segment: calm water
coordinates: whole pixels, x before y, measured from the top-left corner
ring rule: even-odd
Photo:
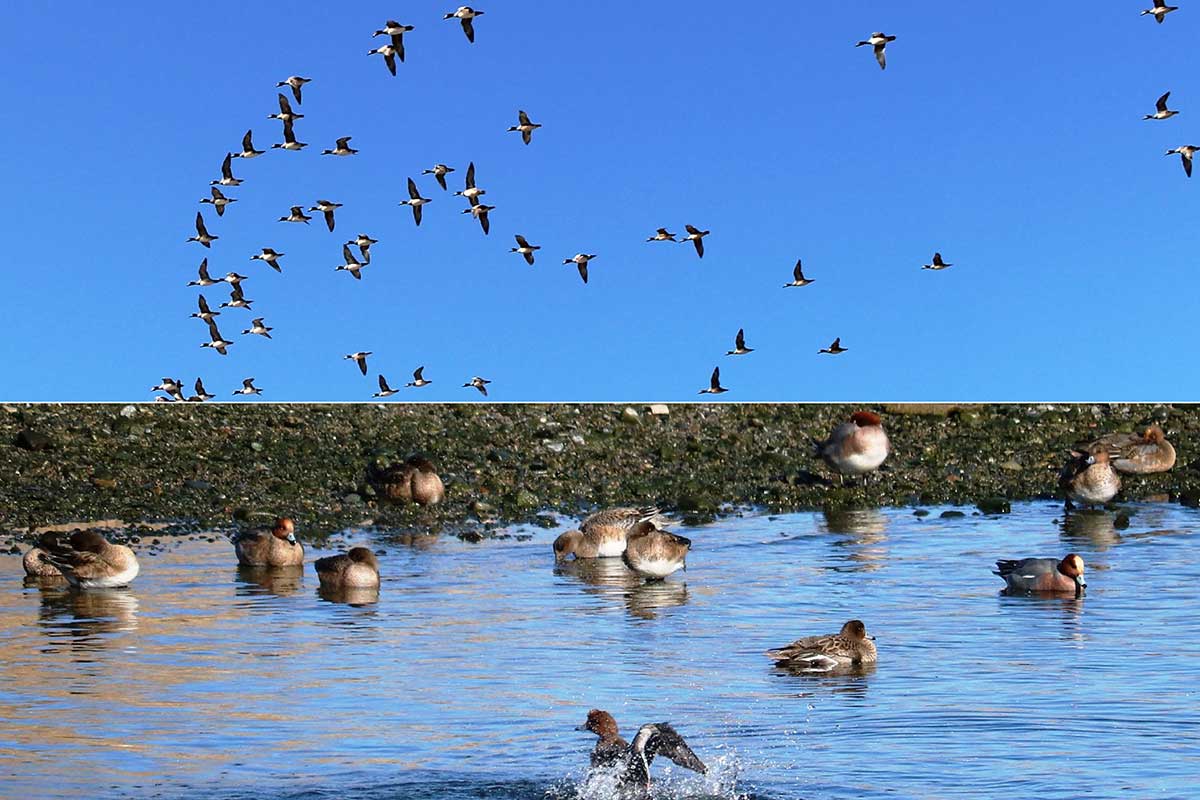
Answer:
[[[1117,531],[1111,514],[1083,515],[1064,531],[1055,504],[1032,504],[1002,518],[917,519],[908,510],[746,517],[686,531],[696,544],[688,570],[659,585],[638,585],[618,562],[555,571],[549,545],[556,532],[526,531],[533,538],[472,545],[447,539],[382,542],[384,581],[377,602],[350,605],[321,598],[313,572],[271,580],[237,571],[228,544],[181,540],[160,555],[143,557],[143,572],[131,590],[82,594],[22,585],[19,559],[3,556],[0,592],[0,793],[8,797],[538,798],[575,796],[593,738],[573,730],[592,706],[611,710],[629,735],[641,722],[671,720],[711,768],[706,779],[679,771],[659,784],[664,796],[729,798],[1194,797],[1200,769],[1198,513],[1173,506],[1138,506],[1129,529]],[[877,637],[881,663],[865,675],[813,677],[777,672],[761,653],[801,635],[836,631],[851,616],[862,618]],[[1083,600],[1004,597],[990,567],[997,557],[1059,556],[1073,549],[1088,562],[1088,595]]]

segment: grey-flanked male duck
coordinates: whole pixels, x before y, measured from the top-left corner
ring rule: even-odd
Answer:
[[[195,382],[194,387],[195,394],[187,398],[187,402],[205,402],[209,400],[215,399],[216,396],[206,391],[201,378],[198,377]]]
[[[1060,473],[1059,485],[1066,497],[1066,507],[1069,511],[1074,507],[1072,501],[1091,506],[1105,504],[1112,500],[1121,488],[1120,478],[1112,466],[1108,450],[1105,446],[1097,444],[1090,447],[1083,451],[1074,450]]]
[[[684,226],[688,235],[680,243],[692,242],[694,245],[699,257],[703,259],[704,253],[704,249],[703,238],[711,233],[707,230],[702,231],[689,224]]]
[[[387,68],[394,77],[397,73],[397,64],[396,59],[399,52],[395,46],[389,43],[369,51],[368,55],[378,54],[383,56]]]
[[[212,321],[215,316],[219,316],[220,312],[211,310],[204,295],[198,295],[198,305],[199,311],[190,315],[190,318],[196,318],[200,319],[206,323]]]
[[[630,530],[622,557],[627,567],[650,580],[662,580],[677,571],[686,567],[686,558],[692,543],[689,539],[657,528],[651,520],[645,520],[638,523]]]
[[[343,207],[343,204],[333,202],[326,200],[318,200],[316,205],[308,209],[310,211],[317,211],[323,214],[329,231],[333,232],[335,228],[335,222],[334,213],[337,208]]]
[[[309,145],[296,139],[293,124],[290,120],[283,123],[283,128],[284,142],[271,144],[273,149],[281,149],[289,151],[300,151]]]
[[[720,394],[730,391],[726,388],[721,386],[720,381],[720,375],[719,366],[713,370],[710,380],[710,384],[709,388],[703,389],[698,392],[700,394]]]
[[[255,378],[251,377],[243,380],[243,384],[242,388],[233,392],[234,395],[255,396],[261,395],[263,391],[262,389],[254,386],[254,382]]]
[[[365,234],[359,233],[357,237],[346,244],[357,246],[363,259],[364,264],[370,264],[370,249],[372,245],[378,243],[378,241]]]
[[[349,245],[343,245],[343,252],[344,264],[335,267],[335,271],[347,271],[357,280],[361,280],[361,271],[367,264],[358,261],[351,251]]]
[[[839,633],[801,638],[781,648],[771,650],[766,653],[778,666],[805,672],[827,672],[842,668],[852,667],[875,663],[877,659],[877,651],[873,636],[868,636],[864,623],[856,619],[845,622]]]
[[[940,252],[936,252],[933,257],[931,264],[922,265],[922,269],[936,271],[945,269],[953,266],[953,264],[944,262],[943,258]]]
[[[233,284],[229,301],[221,304],[219,308],[241,308],[247,310],[252,310],[252,304],[254,301],[245,298],[244,294],[239,282]]]
[[[277,568],[299,566],[304,564],[304,546],[296,539],[294,521],[287,517],[281,517],[276,519],[271,529],[262,528],[239,533],[232,539],[239,564],[244,566]]]
[[[137,558],[129,547],[112,543],[95,530],[78,530],[67,536],[60,534],[46,534],[38,541],[42,560],[55,566],[72,586],[82,589],[103,589],[127,586],[139,574],[140,566]]]
[[[1028,558],[1017,560],[999,560],[993,573],[1003,578],[1006,583],[1005,593],[1069,593],[1081,598],[1086,590],[1083,559],[1078,554],[1069,554],[1060,560],[1051,558]]]
[[[1176,452],[1172,444],[1167,440],[1164,431],[1157,425],[1150,425],[1141,434],[1129,433],[1118,433],[1105,436],[1090,444],[1087,449],[1100,448],[1108,452],[1112,466],[1118,472],[1129,474],[1151,474],[1169,471],[1176,463]]]
[[[897,36],[889,36],[881,32],[876,32],[871,35],[869,39],[864,41],[860,41],[855,45],[858,47],[869,45],[873,47],[875,56],[881,70],[886,69],[886,47],[888,43],[896,40]]]
[[[802,260],[798,258],[793,271],[793,280],[790,284],[785,284],[783,288],[799,287],[803,287],[813,283],[815,279],[807,279],[804,275],[802,265]]]
[[[492,206],[481,203],[476,203],[461,212],[464,214],[471,214],[474,218],[478,220],[485,235],[490,234],[490,226],[489,215],[490,211],[495,210],[495,206]]]
[[[203,204],[209,204],[213,205],[219,217],[223,216],[226,206],[234,202],[238,202],[236,198],[227,198],[217,186],[211,186],[210,189],[211,198],[202,198],[199,202]]]
[[[843,347],[840,342],[840,337],[837,337],[829,347],[818,351],[819,354],[827,354],[838,355],[848,351],[848,348]]]
[[[400,205],[406,205],[411,207],[416,225],[420,227],[422,219],[422,206],[432,201],[430,199],[422,197],[414,181],[411,177],[407,179],[407,187],[410,199],[401,201]]]
[[[563,261],[563,265],[570,264],[575,264],[582,280],[585,285],[588,283],[588,264],[598,256],[595,254],[587,254],[581,253]]]
[[[361,351],[351,354],[345,355],[344,359],[353,360],[358,366],[363,376],[366,376],[368,372],[367,361],[367,357],[373,354],[371,351]]]
[[[295,113],[292,109],[290,102],[285,95],[278,93],[277,98],[280,111],[275,114],[268,115],[268,119],[277,119],[283,122],[293,122],[298,119],[302,119],[305,115]]]
[[[472,160],[469,164],[465,177],[465,181],[464,190],[455,192],[453,196],[461,196],[466,198],[472,206],[476,205],[479,201],[479,197],[487,193],[486,190],[477,187],[475,166]]]
[[[745,340],[744,329],[739,329],[735,339],[735,349],[727,352],[726,355],[744,355],[753,352],[753,349],[746,347]]]
[[[630,744],[620,737],[617,724],[612,715],[605,711],[594,709],[588,713],[586,721],[575,730],[594,732],[599,738],[591,754],[591,766],[593,770],[617,771],[618,775],[618,790],[623,798],[633,792],[648,797],[651,788],[650,768],[654,759],[660,755],[685,768],[706,775],[707,768],[670,724],[666,722],[642,725]]]
[[[1145,115],[1143,120],[1166,120],[1180,113],[1177,111],[1168,109],[1168,100],[1171,93],[1169,90],[1156,101],[1156,112],[1151,115]]]
[[[413,381],[406,384],[406,387],[421,388],[431,384],[433,382],[423,378],[423,372],[424,366],[419,366],[413,373]]]
[[[524,236],[518,234],[514,237],[518,246],[510,250],[510,252],[521,254],[530,266],[534,265],[535,261],[535,252],[542,248],[539,246],[531,246]]]
[[[492,381],[476,376],[470,382],[463,385],[463,388],[476,388],[484,397],[488,396],[487,386]]]
[[[336,139],[335,146],[333,149],[328,149],[323,151],[322,155],[331,155],[339,157],[349,157],[357,154],[359,150],[349,147],[349,143],[353,137],[348,136]]]
[[[213,349],[223,356],[227,355],[227,347],[235,343],[224,339],[220,333],[215,322],[210,320],[208,324],[210,336],[210,341],[202,344],[201,346]]]
[[[1165,0],[1153,0],[1153,8],[1141,11],[1141,16],[1150,15],[1154,16],[1157,22],[1161,24],[1164,20],[1167,14],[1177,10],[1179,7],[1166,5]]]
[[[388,20],[383,28],[374,32],[373,38],[381,35],[385,35],[389,36],[397,58],[403,63],[405,59],[405,52],[403,38],[404,34],[414,30],[414,26],[401,24],[393,20]]]
[[[379,374],[378,381],[380,391],[371,396],[375,398],[386,398],[399,393],[399,389],[394,389],[390,387],[383,374]]]
[[[1183,168],[1188,178],[1192,177],[1193,165],[1193,161],[1195,153],[1200,150],[1200,146],[1188,145],[1184,145],[1167,151],[1166,156],[1178,154],[1181,158]]]
[[[211,243],[221,237],[210,235],[207,230],[204,219],[201,212],[197,212],[195,224],[197,235],[188,239],[187,242],[196,242],[200,243],[205,247],[211,249]]]
[[[283,81],[279,82],[276,88],[280,88],[286,86],[290,87],[297,103],[302,103],[302,87],[312,80],[299,76],[292,76]]]
[[[242,331],[242,335],[260,335],[268,339],[272,338],[270,334],[272,327],[265,326],[264,322],[264,318],[256,318],[252,320],[252,327]]]
[[[519,125],[508,128],[508,132],[520,132],[525,146],[531,143],[533,131],[541,127],[541,124],[536,124],[531,122],[529,117],[524,110],[519,110],[518,114],[519,118]]]
[[[244,136],[242,142],[242,152],[232,154],[232,157],[247,159],[254,158],[263,155],[266,151],[256,150],[253,145],[252,138],[252,130],[248,130]]]
[[[262,248],[261,253],[251,256],[250,260],[260,260],[267,264],[277,272],[281,273],[282,271],[278,261],[287,254],[277,252],[270,248]]]
[[[473,24],[473,20],[477,17],[482,15],[486,12],[474,9],[468,6],[462,6],[455,11],[445,15],[444,19],[447,20],[458,18],[461,22],[464,33],[470,43],[474,43],[475,39],[475,34]]]
[[[208,287],[223,282],[222,280],[215,280],[211,278],[208,272],[208,262],[206,257],[200,264],[198,272],[198,280],[189,282],[186,286]]]
[[[231,164],[233,156],[233,153],[227,153],[222,163],[221,171],[222,173],[222,179],[210,182],[211,186],[231,186],[235,187],[242,184],[244,180],[238,179],[233,176]]]
[[[621,507],[602,510],[591,515],[582,522],[578,529],[568,530],[556,538],[552,546],[556,562],[562,562],[572,557],[576,559],[617,558],[624,554],[628,536],[638,523],[646,521],[656,524],[666,523],[658,507]]]
[[[665,241],[676,242],[675,234],[671,233],[665,228],[658,228],[655,235],[645,240],[648,242],[658,242]]]
[[[319,559],[313,563],[322,587],[338,589],[347,588],[377,588],[380,584],[379,568],[376,556],[368,547],[354,547],[344,554]]]
[[[432,169],[423,170],[422,175],[433,174],[438,183],[444,191],[448,190],[446,179],[447,174],[455,171],[453,168],[441,163],[435,165]]]

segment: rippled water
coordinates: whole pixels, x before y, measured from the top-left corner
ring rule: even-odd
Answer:
[[[919,518],[900,510],[740,518],[686,531],[696,544],[687,570],[658,585],[640,585],[615,561],[554,570],[549,544],[556,531],[516,531],[532,538],[469,544],[450,539],[378,540],[385,580],[376,602],[338,603],[319,596],[315,574],[259,576],[236,569],[229,545],[182,539],[158,556],[143,555],[143,572],[130,591],[79,593],[23,585],[18,557],[0,558],[7,580],[0,588],[0,794],[12,797],[538,798],[575,796],[593,739],[574,730],[591,707],[608,708],[630,734],[641,722],[671,720],[711,769],[707,778],[676,770],[659,787],[670,797],[778,798],[1195,797],[1200,758],[1197,512],[1171,506],[1137,506],[1129,529],[1116,530],[1112,513],[1079,515],[1064,529],[1057,504],[1022,505],[1005,517]],[[882,654],[877,668],[850,676],[797,676],[773,669],[761,652],[802,635],[835,631],[851,616],[865,620]],[[1084,599],[1005,597],[990,570],[996,557],[1058,556],[1077,550],[1090,565]]]

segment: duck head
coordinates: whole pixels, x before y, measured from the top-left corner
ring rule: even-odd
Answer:
[[[577,726],[576,730],[592,732],[602,739],[615,739],[619,737],[618,726],[613,716],[604,710],[592,709],[588,714],[584,724]]]
[[[1086,584],[1084,578],[1084,561],[1079,555],[1072,553],[1064,557],[1058,566],[1058,571],[1062,574],[1073,579],[1076,589],[1076,597],[1081,597],[1086,589]]]
[[[553,549],[556,563],[563,562],[576,553],[577,548],[583,540],[583,535],[581,531],[577,530],[572,530],[564,533],[557,537],[553,544]]]
[[[286,541],[293,545],[299,544],[298,543],[294,533],[294,523],[291,518],[281,517],[276,520],[272,532],[275,537]]]

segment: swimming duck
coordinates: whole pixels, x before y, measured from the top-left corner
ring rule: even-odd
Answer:
[[[432,383],[432,381],[426,380],[423,377],[423,366],[416,369],[413,373],[413,381],[406,384],[406,388],[409,387],[421,388]]]
[[[874,32],[868,40],[857,42],[856,47],[867,45],[873,46],[876,59],[880,66],[881,70],[886,69],[886,57],[885,50],[888,43],[895,41],[897,37],[893,36],[888,36],[881,32]]]
[[[214,317],[220,315],[219,311],[215,312],[211,310],[204,295],[198,295],[198,303],[199,311],[190,315],[190,318],[198,318],[202,320],[206,323],[212,321]]]
[[[469,42],[474,43],[475,39],[473,24],[473,19],[484,14],[486,12],[476,10],[468,6],[461,6],[454,12],[446,14],[444,18],[446,20],[456,18],[460,19],[463,30]]]
[[[242,152],[233,154],[232,157],[247,159],[255,158],[262,155],[267,151],[260,151],[255,149],[252,142],[252,130],[248,130],[244,136],[242,142]]]
[[[1167,103],[1171,93],[1169,90],[1156,101],[1156,112],[1151,115],[1145,115],[1143,120],[1165,120],[1180,113],[1180,112],[1168,109]]]
[[[852,413],[850,420],[837,426],[826,440],[821,442],[814,441],[816,455],[822,459],[828,467],[841,475],[862,475],[877,470],[890,454],[890,443],[879,415],[868,411]]]
[[[721,394],[730,391],[720,385],[720,379],[719,366],[713,370],[710,380],[710,388],[699,390],[698,394]]]
[[[808,279],[804,277],[802,266],[802,260],[798,259],[793,271],[793,280],[790,284],[785,284],[783,288],[798,287],[803,287],[812,283],[816,279]]]
[[[621,507],[602,510],[589,516],[576,529],[567,531],[557,537],[553,544],[556,563],[564,561],[572,556],[576,559],[613,558],[620,557],[625,551],[627,539],[633,528],[640,522],[647,521],[657,524],[666,523],[657,507]]]
[[[942,270],[953,266],[953,264],[945,263],[940,253],[940,252],[935,253],[931,264],[923,265],[921,269],[936,270]]]
[[[293,122],[298,119],[304,118],[305,115],[295,113],[292,109],[289,101],[285,95],[281,94],[277,94],[277,99],[280,110],[279,113],[268,115],[268,119],[277,119],[284,123]]]
[[[684,226],[688,234],[680,243],[684,243],[691,241],[694,245],[699,257],[703,259],[704,253],[703,237],[709,235],[710,231],[702,231],[689,224]]]
[[[838,634],[805,637],[781,648],[771,650],[766,653],[778,666],[808,672],[827,672],[837,669],[873,663],[877,661],[877,651],[873,636],[868,636],[863,622],[859,620],[850,620],[843,625]]]
[[[522,254],[527,263],[532,266],[535,262],[535,258],[534,253],[542,248],[539,246],[533,246],[528,243],[524,236],[517,234],[515,237],[518,247],[510,249],[510,252]]]
[[[372,465],[368,471],[368,482],[383,496],[391,501],[412,502],[422,505],[431,505],[439,503],[444,497],[444,486],[433,464],[422,455],[412,455],[403,464],[393,465],[384,469],[378,469]]]
[[[123,545],[110,543],[104,536],[95,531],[76,531],[65,537],[60,534],[46,534],[38,541],[42,560],[55,566],[73,586],[83,589],[104,589],[126,586],[138,575],[140,567],[137,558],[131,549]]]
[[[240,285],[240,282],[233,284],[229,302],[220,304],[219,308],[241,308],[247,310],[252,310],[252,304],[254,301],[246,299]]]
[[[333,202],[326,200],[318,200],[317,205],[307,210],[314,211],[318,211],[323,213],[329,231],[333,232],[335,228],[335,222],[334,213],[337,208],[343,207],[343,204]]]
[[[357,280],[361,280],[361,271],[367,264],[359,262],[352,253],[348,245],[343,245],[343,255],[345,263],[335,267],[335,271],[347,271]]]
[[[370,246],[379,242],[365,234],[360,234],[354,239],[346,244],[358,246],[364,264],[370,264]]]
[[[278,221],[283,222],[301,223],[309,224],[311,217],[304,214],[303,208],[298,206],[293,206],[290,210],[290,216],[280,217]]]
[[[368,55],[380,54],[384,57],[385,63],[391,75],[395,76],[397,72],[396,58],[399,51],[394,45],[389,43],[369,51]]]
[[[739,329],[735,341],[735,349],[727,352],[726,355],[744,355],[754,351],[752,349],[745,346],[744,329]]]
[[[380,389],[380,391],[371,395],[375,398],[384,398],[392,396],[398,393],[399,389],[392,389],[388,384],[384,375],[380,374],[378,377],[378,382]]]
[[[278,260],[287,254],[275,252],[272,248],[262,248],[261,254],[251,255],[250,260],[259,260],[265,262],[276,271],[280,273],[282,272],[281,268],[278,263]]]
[[[664,228],[658,228],[656,234],[645,241],[649,242],[666,241],[676,242],[675,235]]]
[[[581,254],[564,260],[562,264],[575,264],[582,280],[585,285],[588,283],[588,266],[591,260],[599,256],[595,254]]]
[[[244,566],[277,568],[299,566],[304,564],[304,546],[296,539],[294,521],[287,517],[279,517],[270,529],[263,528],[239,533],[233,538],[233,542],[238,563]]]
[[[220,237],[210,235],[207,231],[203,217],[201,212],[197,212],[195,223],[197,234],[195,237],[191,237],[186,241],[200,243],[205,247],[211,249],[211,243]]]
[[[1177,154],[1181,156],[1182,165],[1186,174],[1189,179],[1192,175],[1193,161],[1194,154],[1200,150],[1200,146],[1186,145],[1167,151],[1166,155],[1168,156]]]
[[[478,220],[485,235],[488,235],[490,231],[490,223],[488,215],[490,211],[495,210],[495,206],[492,206],[480,203],[476,203],[469,208],[462,211],[463,214],[470,214]]]
[[[1174,11],[1178,10],[1178,7],[1165,5],[1165,0],[1153,0],[1154,6],[1152,9],[1142,10],[1141,16],[1150,15],[1154,16],[1157,22],[1161,24],[1164,20],[1166,15]]]
[[[209,185],[231,186],[235,187],[241,185],[243,181],[234,177],[232,173],[231,161],[232,163],[233,153],[227,153],[222,163],[222,178],[216,181],[212,181]]]
[[[361,351],[351,354],[345,355],[344,359],[353,360],[358,366],[363,376],[366,376],[368,372],[367,361],[367,357],[373,354],[371,351]]]
[[[1088,448],[1086,452],[1072,451],[1070,458],[1060,473],[1059,486],[1065,493],[1067,510],[1073,508],[1072,500],[1087,505],[1102,505],[1112,500],[1121,488],[1120,478],[1112,466],[1108,450],[1102,444]]]
[[[334,149],[328,149],[323,151],[322,155],[331,155],[341,157],[346,157],[355,155],[360,151],[349,147],[348,143],[353,137],[348,136],[337,138]]]
[[[290,151],[299,151],[308,146],[308,143],[299,142],[295,137],[293,125],[292,121],[285,121],[283,127],[284,143],[272,143],[272,149],[282,149]]]
[[[417,226],[421,226],[422,214],[422,206],[432,201],[430,199],[421,197],[420,193],[413,179],[410,177],[407,181],[407,188],[411,199],[402,201],[399,205],[409,205],[412,209],[414,218]]]
[[[533,131],[543,126],[542,125],[531,123],[530,119],[525,111],[519,109],[519,125],[508,128],[508,132],[520,132],[525,145],[530,145]]]
[[[243,379],[243,385],[242,389],[236,390],[232,393],[235,395],[241,395],[248,396],[253,395],[257,396],[262,394],[262,389],[254,386],[254,377]]]
[[[302,103],[302,87],[312,81],[310,79],[298,76],[292,76],[283,81],[278,83],[276,88],[280,88],[286,86],[290,87],[297,103]]]
[[[840,340],[840,336],[833,341],[829,348],[818,350],[819,354],[830,354],[837,355],[848,351],[848,348],[841,347]]]
[[[1069,554],[1061,560],[1051,558],[1027,558],[1019,560],[1000,560],[996,561],[997,569],[992,573],[1003,578],[1006,583],[1005,593],[1030,593],[1043,592],[1070,593],[1077,597],[1082,597],[1086,588],[1083,559],[1078,554]]]
[[[404,25],[392,20],[388,20],[384,28],[376,31],[372,36],[375,37],[382,35],[390,36],[392,45],[396,53],[397,58],[403,63],[405,59],[405,52],[403,40],[404,34],[413,30],[415,26]]]
[[[472,206],[479,202],[478,198],[487,193],[486,190],[476,187],[476,179],[475,166],[472,160],[469,164],[465,178],[465,187],[463,191],[454,192],[454,196],[461,196],[466,198]]]
[[[38,547],[33,547],[23,555],[22,565],[27,577],[42,579],[61,579],[65,577],[62,571],[48,560],[49,554],[45,551]]]
[[[210,187],[211,198],[202,198],[199,202],[203,204],[209,204],[213,205],[219,217],[223,216],[225,208],[227,205],[237,201],[236,198],[227,198],[216,185]]]
[[[650,767],[655,757],[662,755],[681,767],[706,775],[707,768],[669,723],[646,724],[640,727],[631,745],[620,737],[616,720],[607,712],[593,708],[588,714],[586,721],[575,730],[594,732],[599,738],[591,754],[592,769],[620,770],[619,784],[623,794],[635,790],[648,796],[650,791]]]
[[[486,387],[492,381],[476,376],[470,382],[463,385],[463,388],[476,388],[484,397],[488,396],[488,391]]]
[[[197,378],[194,385],[195,394],[187,398],[187,402],[204,402],[208,400],[215,399],[216,396],[206,391],[201,378]]]
[[[423,170],[422,175],[431,174],[433,175],[443,190],[449,190],[445,178],[447,174],[455,171],[454,169],[446,165],[438,163],[433,167],[435,168]]]
[[[672,533],[658,529],[652,521],[645,520],[636,524],[629,532],[622,557],[627,567],[650,580],[662,580],[682,568],[686,568],[686,558],[691,546],[691,540]]]
[[[379,567],[375,554],[367,547],[353,547],[345,554],[326,557],[314,561],[314,565],[321,586],[328,588],[374,588],[380,585]]]
[[[202,344],[201,346],[211,348],[217,351],[222,356],[227,355],[227,347],[235,343],[228,340],[224,340],[219,331],[215,322],[210,320],[208,324],[210,336],[210,341]]]
[[[264,325],[264,318],[256,318],[252,320],[252,328],[241,331],[243,335],[260,335],[271,340],[270,332],[273,328]]]
[[[1150,425],[1142,434],[1111,434],[1095,441],[1088,447],[1104,448],[1109,454],[1112,466],[1117,472],[1131,474],[1151,474],[1169,471],[1176,463],[1176,453],[1174,447],[1166,439],[1163,431],[1158,425]]]
[[[188,288],[192,286],[207,287],[224,281],[212,279],[209,275],[207,257],[200,264],[198,272],[198,280],[187,283]]]

